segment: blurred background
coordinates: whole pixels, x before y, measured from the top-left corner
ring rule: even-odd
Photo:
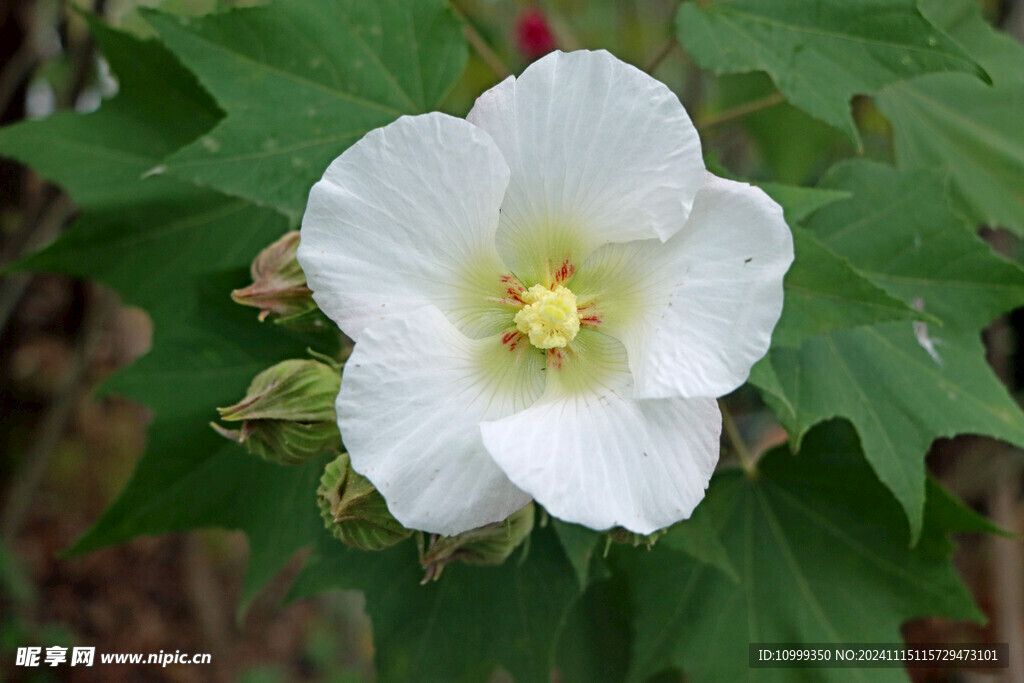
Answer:
[[[301,561],[298,557],[243,614],[237,608],[248,548],[242,533],[218,530],[145,538],[83,556],[65,557],[60,553],[96,521],[124,484],[146,445],[147,408],[97,391],[105,379],[147,351],[153,332],[145,311],[121,306],[117,295],[90,282],[44,274],[0,276],[0,680],[56,680],[44,668],[16,669],[14,651],[25,644],[96,646],[106,652],[211,652],[211,666],[60,668],[59,675],[82,681],[110,679],[166,681],[239,680],[255,683],[299,680],[372,681],[372,637],[359,595],[338,593],[283,606],[280,601]],[[782,103],[769,80],[760,74],[715,78],[697,68],[670,38],[678,0],[458,0],[452,4],[467,19],[467,37],[473,48],[469,70],[443,108],[463,116],[476,96],[506,73],[516,73],[549,50],[606,47],[625,60],[650,71],[676,91],[700,126],[706,154],[738,176],[812,185],[833,162],[856,152],[841,133]],[[0,124],[45,117],[58,110],[92,111],[117,92],[117,82],[98,53],[77,10],[86,10],[141,36],[151,34],[136,10],[142,5],[174,12],[198,14],[246,3],[215,0],[0,0]],[[956,563],[990,621],[986,627],[934,619],[907,623],[903,635],[919,642],[1024,642],[1024,555],[1018,538],[961,537]],[[992,440],[965,437],[936,443],[928,459],[932,471],[963,500],[1007,530],[1024,532],[1024,454]],[[0,265],[14,262],[72,226],[77,208],[60,189],[16,163],[0,158]],[[1024,363],[1019,352],[1024,310],[993,322],[984,335],[991,365],[1019,400],[1024,382]],[[751,391],[730,397],[746,440],[762,449],[786,437]],[[888,125],[867,97],[852,102],[865,142],[864,156],[885,161],[893,159]],[[1024,36],[1024,1],[984,0],[986,17],[1021,41]],[[1007,232],[983,229],[994,249],[1024,264],[1024,247]],[[915,670],[914,680],[993,680],[949,671]],[[1024,682],[1023,661],[1005,679]]]

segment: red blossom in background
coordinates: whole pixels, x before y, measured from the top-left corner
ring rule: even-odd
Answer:
[[[555,39],[543,12],[535,8],[530,8],[521,13],[516,22],[516,43],[519,50],[525,57],[531,60],[535,60],[547,54],[556,48]]]

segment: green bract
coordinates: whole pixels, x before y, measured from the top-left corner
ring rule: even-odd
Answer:
[[[349,546],[365,550],[381,550],[410,536],[412,532],[401,526],[388,511],[385,501],[368,480],[352,470],[348,454],[341,454],[326,466],[317,493],[320,512],[326,527],[334,536]]]
[[[328,453],[335,452],[342,446],[337,427],[333,402],[340,384],[340,376],[337,369],[319,361],[307,360],[288,360],[267,369],[255,377],[242,400],[230,407],[218,408],[222,421],[242,423],[241,429],[233,432],[214,425],[215,429],[224,436],[238,441],[251,452],[267,460],[288,465],[301,464]]]
[[[315,328],[322,326],[324,322],[314,302],[303,273],[295,257],[299,239],[298,231],[291,231],[258,254],[250,269],[253,280],[252,284],[244,288],[234,290],[231,295],[234,302],[260,309],[259,320],[271,319],[280,324],[298,329]]]
[[[534,524],[534,504],[530,503],[508,517],[505,521],[492,524],[449,537],[430,534],[424,546],[420,551],[420,562],[426,571],[423,583],[439,579],[445,566],[456,561],[472,565],[501,565],[532,531]]]

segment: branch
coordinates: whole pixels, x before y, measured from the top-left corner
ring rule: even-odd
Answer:
[[[725,403],[722,399],[718,399],[719,408],[722,416],[723,428],[730,442],[740,461],[741,466],[747,476],[752,478],[757,476],[756,458],[751,453],[743,439],[733,418]]]
[[[780,92],[776,92],[768,96],[743,104],[696,123],[695,125],[698,130],[702,130],[741,118],[745,116],[777,105],[785,102],[784,96]]]
[[[24,458],[25,464],[10,488],[8,497],[0,515],[0,535],[10,541],[14,539],[23,522],[32,500],[47,470],[54,451],[65,431],[66,426],[81,395],[95,351],[104,332],[109,319],[118,306],[118,298],[111,292],[94,286],[92,299],[88,308],[70,368],[35,430],[35,438],[28,448]]]
[[[646,63],[643,70],[648,74],[652,74],[665,58],[678,46],[678,41],[674,35],[670,37]]]
[[[487,66],[498,76],[499,80],[503,80],[512,73],[501,59],[493,50],[484,38],[476,29],[462,10],[453,0],[449,4],[457,16],[462,20],[464,34],[467,40]]]

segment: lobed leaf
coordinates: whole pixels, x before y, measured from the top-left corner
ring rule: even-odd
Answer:
[[[553,664],[559,629],[579,593],[575,572],[550,526],[535,529],[526,548],[515,552],[503,565],[491,567],[469,566],[456,562],[448,566],[439,580],[420,586],[421,572],[413,542],[405,542],[376,554],[351,549],[325,534],[293,586],[292,599],[334,589],[355,589],[365,592],[368,613],[373,623],[377,681],[486,681],[500,665],[521,681],[547,681]]]
[[[884,321],[920,319],[926,317],[902,301],[888,294],[857,271],[844,259],[827,248],[812,233],[796,225],[793,229],[795,260],[784,280],[785,294],[784,309],[772,337],[773,346],[799,346],[809,339],[835,330],[858,327]]]
[[[755,680],[814,680],[905,680],[902,670],[796,669],[750,670],[747,665],[748,642],[899,642],[901,622],[919,614],[978,620],[983,618],[949,561],[948,533],[973,525],[963,507],[940,495],[928,500],[921,546],[909,548],[900,508],[861,457],[854,432],[844,423],[835,423],[809,433],[799,458],[780,447],[762,459],[755,478],[734,470],[716,475],[703,505],[718,524],[717,531],[739,573],[739,586],[714,568],[666,548],[618,554],[617,564],[628,580],[636,631],[630,680],[641,680],[670,666],[684,669],[692,681]]]
[[[459,22],[443,0],[318,0],[280,0],[267,6],[239,9],[195,19],[149,12],[145,15],[167,46],[193,71],[228,114],[224,121],[203,137],[168,158],[169,173],[278,210],[296,221],[303,211],[308,192],[334,158],[369,131],[404,115],[434,110],[462,72],[468,57]]]
[[[925,14],[950,35],[991,74],[993,83],[989,85],[960,74],[938,74],[893,84],[882,91],[877,98],[878,106],[892,124],[896,157],[901,169],[938,168],[949,174],[956,207],[974,223],[1005,227],[1024,237],[1024,140],[1020,133],[1021,112],[1024,108],[1024,48],[1010,37],[994,30],[982,18],[977,3],[970,0],[929,0],[921,5]]]
[[[320,525],[314,507],[319,464],[285,470],[256,460],[212,432],[208,426],[215,405],[228,405],[241,397],[253,376],[275,361],[304,354],[310,340],[284,335],[278,327],[257,324],[254,314],[230,302],[229,292],[245,280],[244,269],[259,250],[286,230],[287,222],[276,212],[151,171],[167,155],[216,123],[221,113],[191,75],[159,43],[139,40],[93,21],[92,29],[120,84],[120,93],[91,115],[64,113],[43,120],[19,124],[0,130],[0,152],[19,158],[66,187],[84,214],[71,232],[18,265],[24,269],[46,270],[94,278],[118,290],[127,301],[146,308],[154,322],[154,350],[112,380],[107,388],[145,403],[155,411],[147,452],[116,502],[72,550],[82,552],[144,534],[211,526],[245,529],[251,541],[251,563],[245,586],[248,598],[289,556],[315,538]]]
[[[759,387],[797,444],[812,425],[835,416],[850,418],[860,435],[867,460],[905,508],[914,538],[920,530],[925,498],[924,456],[934,439],[962,433],[985,434],[1024,446],[1024,416],[986,363],[979,332],[993,317],[1024,303],[1024,270],[997,256],[962,224],[946,205],[943,180],[932,172],[907,173],[859,160],[837,166],[822,183],[827,187],[851,191],[854,197],[824,207],[809,221],[809,229],[825,244],[889,294],[938,319],[939,324],[918,321],[894,322],[832,332],[808,341],[795,349],[775,348],[754,369],[750,380]]]
[[[922,74],[940,71],[960,71],[984,77],[983,69],[956,44],[922,16],[913,0],[727,0],[713,3],[683,3],[677,18],[678,39],[700,65],[719,74],[766,71],[789,102],[846,133],[852,139],[859,142],[859,134],[850,112],[850,98],[855,94],[871,94],[891,83]]]

